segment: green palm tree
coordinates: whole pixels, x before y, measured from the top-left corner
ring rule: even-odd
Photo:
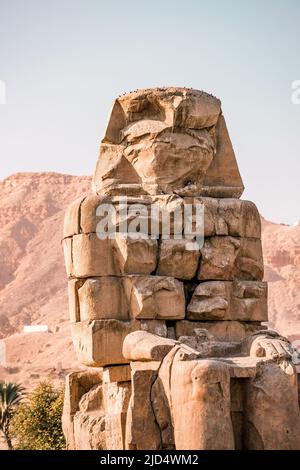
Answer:
[[[9,422],[13,415],[16,406],[20,403],[24,396],[24,388],[19,384],[7,382],[0,381],[0,429],[4,435],[6,441],[9,449],[12,450],[13,448],[9,433]]]

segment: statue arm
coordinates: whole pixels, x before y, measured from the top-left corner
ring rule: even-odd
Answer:
[[[162,361],[169,352],[175,348],[181,352],[179,354],[182,360],[189,359],[197,359],[201,356],[198,351],[179,341],[163,337],[140,330],[127,335],[123,343],[123,355],[127,360],[134,361]]]
[[[297,361],[296,355],[299,356],[299,355],[293,348],[291,344],[287,338],[278,334],[276,331],[270,330],[261,330],[252,335],[246,339],[244,344],[244,348],[249,355],[255,357],[266,357],[267,359],[282,360],[289,360],[293,359],[293,362]]]

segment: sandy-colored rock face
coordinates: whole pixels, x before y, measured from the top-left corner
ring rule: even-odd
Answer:
[[[187,307],[187,318],[190,320],[233,320],[258,322],[267,321],[267,284],[263,282],[243,281],[207,281],[199,284],[195,290],[190,303]]]
[[[203,92],[178,88],[156,89],[128,93],[115,101],[102,143],[93,181],[93,194],[77,199],[66,211],[63,242],[69,286],[69,306],[74,347],[79,361],[92,368],[83,388],[81,374],[68,377],[64,416],[64,427],[70,449],[218,449],[295,448],[300,443],[298,430],[300,423],[296,394],[295,372],[291,363],[291,350],[288,341],[261,325],[268,320],[267,303],[267,286],[263,279],[263,267],[260,218],[254,203],[238,200],[244,190],[219,100]],[[265,403],[276,403],[276,428],[271,436],[266,427],[273,419],[272,407]],[[285,386],[287,390],[284,406],[278,394]],[[289,408],[293,414],[293,433],[288,423]],[[200,218],[202,229],[201,238],[195,232]],[[258,391],[266,380],[266,396]],[[110,213],[107,235],[102,235]],[[102,368],[102,379],[93,371]],[[271,370],[277,386],[272,387]],[[287,429],[291,437],[287,438],[282,429]]]

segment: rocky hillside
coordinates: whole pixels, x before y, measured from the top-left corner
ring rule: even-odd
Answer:
[[[277,224],[262,220],[263,234],[263,245],[265,268],[265,277],[269,284],[269,311],[270,325],[287,335],[292,336],[300,336],[300,225],[292,226]]]
[[[61,243],[64,208],[75,198],[90,189],[90,177],[76,177],[52,173],[19,173],[0,182],[0,257],[1,261],[0,282],[0,339],[5,338],[8,367],[0,367],[0,378],[8,378],[12,380],[20,380],[28,386],[43,377],[56,378],[70,368],[77,365],[71,342],[68,320],[66,280]],[[32,324],[48,324],[50,333],[22,334],[23,326]]]
[[[27,387],[31,387],[42,378],[50,378],[60,381],[69,370],[79,367],[74,354],[69,331],[66,281],[61,244],[61,238],[64,209],[72,200],[89,191],[91,181],[89,177],[77,177],[52,173],[23,173],[14,175],[0,182],[0,339],[5,337],[7,364],[0,366],[0,377],[23,382]],[[292,335],[300,334],[300,227],[283,226],[263,220],[263,242],[266,266],[266,279],[270,282],[269,287],[270,323],[284,333]],[[23,326],[31,324],[48,324],[49,333],[22,334]]]

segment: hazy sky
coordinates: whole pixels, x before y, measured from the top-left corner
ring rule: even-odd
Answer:
[[[246,189],[243,197],[255,201],[264,216],[274,221],[292,223],[300,218],[300,105],[292,104],[292,82],[300,79],[300,0],[139,0],[0,0],[0,80],[6,81],[7,105],[0,105],[0,178],[22,171],[54,171],[80,175],[92,173],[96,161],[99,143],[113,99],[121,93],[138,88],[173,85],[203,89],[220,97]]]

